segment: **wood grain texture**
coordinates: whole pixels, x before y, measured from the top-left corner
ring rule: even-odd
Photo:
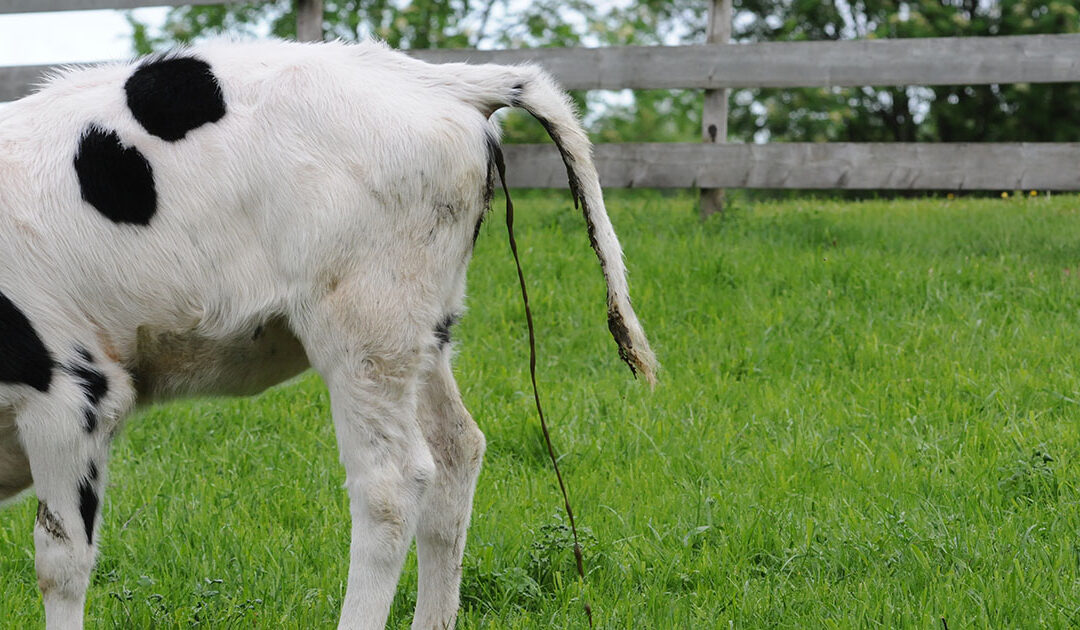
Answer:
[[[724,143],[727,139],[729,90],[725,88],[704,90],[702,117],[702,141],[709,144]],[[730,40],[732,25],[732,0],[712,0],[709,13],[709,21],[707,31],[707,44],[727,44]],[[703,188],[700,192],[699,210],[702,219],[723,212],[725,201],[724,189]]]
[[[605,144],[594,147],[602,185],[609,188],[732,188],[999,190],[1080,190],[1080,143],[804,143],[728,144],[671,143],[665,144]],[[512,187],[566,188],[565,169],[552,145],[505,145],[508,176]]]
[[[174,6],[191,5],[225,4],[224,0],[0,0],[0,14],[76,10],[127,9],[146,7],[176,5]]]
[[[49,72],[57,70],[60,66],[38,65],[28,65],[26,66],[14,66],[0,68],[0,102],[12,101],[31,93],[35,87]]]
[[[324,11],[323,0],[295,0],[296,12],[296,41],[317,42],[324,40],[323,21]]]
[[[555,48],[497,51],[451,50],[410,51],[416,57],[434,62],[511,63],[536,62],[548,69],[568,89],[625,89],[860,86],[865,85],[948,85],[1026,82],[1030,83],[1080,81],[1080,34],[988,37],[796,42],[661,47]]]
[[[1080,81],[1080,34],[966,38],[928,38],[922,39],[798,42],[658,47],[560,48],[488,51],[466,50],[418,50],[409,52],[418,58],[434,62],[511,63],[537,62],[551,71],[566,89],[628,89],[852,86],[867,85],[947,85],[1025,82],[1030,83]],[[12,68],[0,68],[0,101],[11,100],[28,91],[12,78]],[[117,4],[142,0],[54,0],[58,3],[93,2]],[[30,0],[5,0],[10,3]]]

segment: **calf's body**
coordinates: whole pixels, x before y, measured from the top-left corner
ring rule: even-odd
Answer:
[[[327,383],[351,508],[350,569],[340,628],[383,627],[405,553],[416,537],[421,581],[413,628],[445,628],[454,625],[464,540],[485,440],[462,403],[450,369],[449,328],[463,309],[466,267],[492,188],[499,132],[487,117],[500,106],[522,106],[541,119],[559,145],[608,282],[609,323],[624,359],[651,380],[653,358],[628,301],[619,246],[606,216],[587,141],[560,91],[535,67],[427,65],[373,43],[359,45],[216,42],[162,57],[65,73],[36,94],[0,110],[0,430],[0,501],[32,485],[40,503],[35,526],[36,566],[49,629],[80,628],[111,439],[133,406],[190,394],[251,394],[313,366]]]

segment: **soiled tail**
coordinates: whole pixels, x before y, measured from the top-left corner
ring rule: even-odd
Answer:
[[[460,88],[462,98],[487,114],[505,106],[523,108],[535,117],[545,128],[557,147],[566,166],[570,188],[576,204],[580,203],[587,226],[591,244],[599,259],[607,285],[608,327],[618,345],[620,356],[635,374],[639,374],[652,386],[656,381],[656,359],[630,302],[622,251],[606,210],[597,172],[591,157],[591,145],[565,92],[558,87],[550,76],[538,67],[530,65],[516,66],[448,64],[454,66],[454,75],[462,81]]]

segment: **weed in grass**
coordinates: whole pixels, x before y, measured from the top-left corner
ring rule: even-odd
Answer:
[[[1039,503],[1054,504],[1059,498],[1059,485],[1053,467],[1055,458],[1041,449],[1036,449],[1027,456],[1018,456],[1002,468],[1002,478],[999,485],[1005,501],[1010,504],[1028,504]]]

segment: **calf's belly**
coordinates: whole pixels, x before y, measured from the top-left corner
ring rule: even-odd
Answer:
[[[12,411],[0,409],[0,501],[10,498],[17,494],[31,485],[32,479],[28,459],[19,441],[15,423],[15,416]]]
[[[212,395],[242,396],[255,394],[300,373],[310,366],[302,346],[283,321],[272,319],[226,338],[211,338],[192,330],[183,331],[141,328],[137,332],[136,357],[131,369],[140,403],[145,403],[189,396]]]

